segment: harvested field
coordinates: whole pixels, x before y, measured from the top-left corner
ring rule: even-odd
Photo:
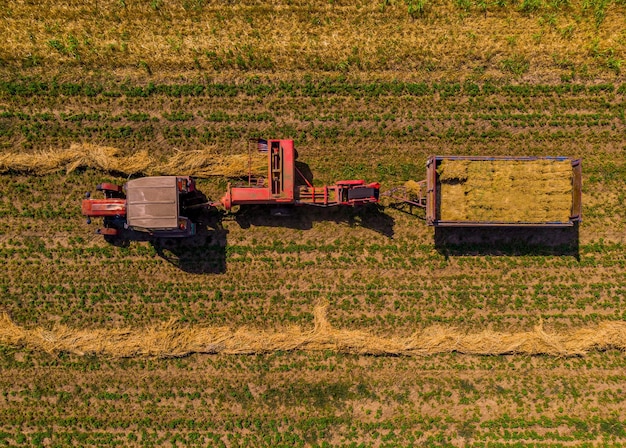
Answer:
[[[590,1],[282,1],[219,2],[214,0],[41,2],[4,2],[0,22],[0,317],[0,371],[0,446],[395,447],[626,446],[626,359],[623,338],[626,303],[626,96],[624,0]],[[299,154],[298,167],[316,186],[350,178],[381,182],[384,191],[400,185],[415,197],[429,156],[561,156],[583,159],[583,223],[566,229],[428,227],[421,208],[296,209],[291,217],[274,217],[264,208],[242,208],[237,215],[202,214],[197,237],[187,240],[103,240],[80,214],[80,199],[99,182],[125,183],[129,175],[194,174],[207,199],[223,196],[230,175],[247,174],[247,143],[250,138],[294,138]],[[499,191],[482,200],[498,207],[505,199]],[[558,191],[563,186],[544,183],[543,188]],[[328,302],[328,314],[313,307]],[[462,183],[456,194],[465,199]]]
[[[56,173],[34,175],[18,170],[0,174],[0,308],[12,317],[1,325],[10,332],[0,345],[0,420],[2,441],[99,446],[108,443],[139,446],[174,444],[270,446],[332,444],[398,445],[519,443],[624,444],[625,359],[620,341],[624,320],[626,231],[624,133],[621,92],[560,84],[548,87],[481,84],[477,94],[464,86],[446,97],[444,87],[432,85],[419,97],[400,90],[365,98],[344,91],[344,80],[295,80],[295,91],[272,81],[260,81],[260,94],[238,93],[213,102],[209,95],[176,97],[157,92],[145,97],[25,96],[3,94],[3,101],[16,113],[0,117],[0,129],[11,146],[0,154],[47,154],[50,148],[68,148],[81,132],[92,132],[94,145],[119,149],[116,158],[147,151],[153,167],[200,148],[226,156],[245,146],[234,132],[295,137],[299,154],[319,183],[355,178],[382,182],[384,189],[423,178],[429,154],[563,156],[584,158],[584,222],[571,232],[532,231],[527,239],[507,230],[508,243],[493,243],[489,236],[472,240],[460,229],[453,244],[438,244],[437,233],[414,215],[389,208],[369,210],[300,210],[292,217],[273,218],[259,209],[202,228],[202,236],[187,242],[132,241],[122,246],[108,245],[80,215],[80,199],[99,182],[125,183],[126,177],[95,166],[67,172],[67,158]],[[178,136],[169,120],[158,118],[162,107],[204,118],[179,123]],[[214,199],[224,193],[224,179],[211,177],[198,181],[198,188]],[[311,310],[318,300],[327,299],[330,311],[323,326]],[[42,119],[47,109],[64,110],[68,103],[81,125],[56,115]],[[157,118],[146,122],[129,120],[130,113]],[[267,120],[239,123],[239,113]],[[473,356],[464,353],[504,353],[497,356]]]
[[[437,169],[440,191],[440,219],[446,221],[461,221],[480,222],[491,221],[513,223],[567,222],[571,216],[572,204],[572,168],[570,160],[535,160],[521,161],[499,160],[463,160],[443,159]]]

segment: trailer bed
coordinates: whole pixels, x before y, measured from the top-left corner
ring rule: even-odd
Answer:
[[[562,157],[492,157],[432,156],[427,162],[427,195],[426,218],[428,224],[435,226],[522,226],[555,227],[572,226],[581,219],[581,160]]]

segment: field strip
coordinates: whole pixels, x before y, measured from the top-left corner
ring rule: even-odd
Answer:
[[[128,175],[135,174],[158,175],[187,175],[197,177],[207,177],[216,176],[235,177],[248,176],[249,170],[254,174],[265,174],[267,170],[267,156],[253,151],[251,159],[247,154],[234,154],[228,155],[220,154],[214,149],[209,149],[178,152],[165,161],[154,160],[145,150],[128,156],[123,156],[118,148],[83,143],[81,144],[72,144],[69,149],[47,151],[29,154],[25,153],[0,153],[0,173],[24,173],[41,175],[64,171],[68,173],[80,168],[93,168],[108,172]]]
[[[561,333],[546,332],[539,325],[529,332],[505,333],[486,330],[478,333],[464,333],[452,328],[438,327],[429,327],[408,337],[381,337],[363,331],[332,328],[327,319],[327,304],[314,308],[314,327],[309,330],[294,327],[277,332],[241,328],[234,330],[224,327],[195,327],[181,325],[175,321],[144,329],[108,329],[78,330],[59,325],[50,330],[41,328],[27,329],[15,324],[5,312],[0,317],[0,344],[13,347],[20,347],[52,353],[67,352],[79,355],[100,355],[123,358],[130,357],[179,357],[195,354],[259,354],[280,351],[317,351],[324,350],[363,355],[420,356],[454,352],[477,355],[502,355],[509,354],[565,356],[581,356],[592,350],[626,349],[626,322],[616,321],[606,321],[594,326]]]

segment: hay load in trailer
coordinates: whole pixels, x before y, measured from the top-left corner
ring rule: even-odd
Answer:
[[[426,195],[425,202],[427,224],[435,226],[571,226],[581,220],[581,160],[562,157],[483,157],[431,156],[427,163]]]

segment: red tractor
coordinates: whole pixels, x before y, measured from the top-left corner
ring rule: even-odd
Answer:
[[[88,217],[88,224],[91,217],[104,217],[104,227],[96,232],[108,236],[115,236],[124,230],[130,230],[146,232],[154,236],[173,237],[184,237],[194,235],[196,230],[195,224],[188,218],[184,216],[188,199],[194,196],[195,188],[195,182],[189,177],[163,176],[134,179],[128,182],[123,187],[108,183],[100,184],[95,188],[105,194],[105,199],[91,199],[89,193],[82,203],[82,214]]]

